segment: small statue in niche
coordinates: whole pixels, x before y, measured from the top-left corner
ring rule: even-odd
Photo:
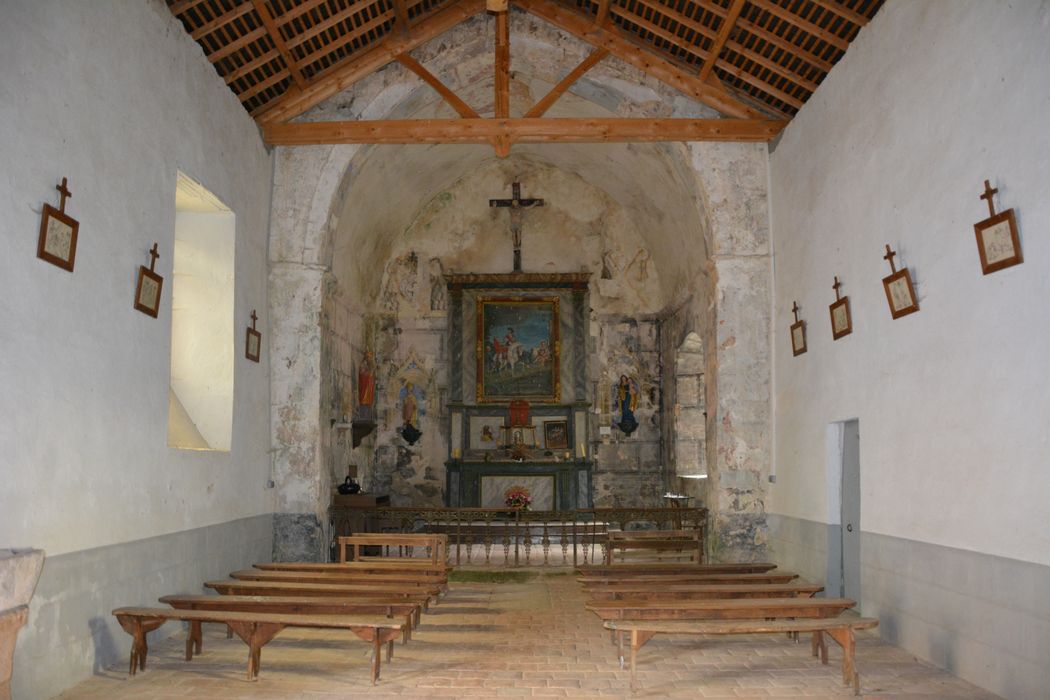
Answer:
[[[416,443],[422,434],[418,427],[419,401],[413,381],[405,382],[402,392],[402,405],[401,409],[403,425],[400,431],[402,436],[410,446]]]
[[[367,421],[372,419],[372,411],[375,400],[376,378],[376,365],[372,351],[366,351],[358,368],[358,385],[357,389],[358,399],[359,418]]]
[[[637,383],[625,375],[621,375],[619,382],[616,387],[617,407],[620,413],[620,418],[616,425],[624,434],[628,436],[636,430],[639,425],[634,415],[634,411],[637,407],[639,391]]]
[[[447,307],[447,290],[443,274],[443,268],[439,259],[435,257],[429,260],[428,264],[428,268],[430,279],[430,309],[433,311],[444,311]]]

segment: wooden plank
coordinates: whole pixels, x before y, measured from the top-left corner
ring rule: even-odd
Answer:
[[[860,27],[866,26],[870,20],[863,15],[849,8],[842,5],[834,0],[809,0],[816,5],[830,11],[835,14]]]
[[[252,61],[241,66],[223,77],[224,81],[228,85],[252,73],[267,63],[280,56],[280,52],[276,48],[272,48]]]
[[[720,64],[720,69],[757,88],[797,108],[801,108],[803,101],[784,91],[777,88],[741,67],[735,66],[728,63]]]
[[[224,26],[236,19],[252,11],[254,6],[250,3],[246,3],[235,7],[229,11],[209,22],[193,30],[190,35],[196,42],[219,28]]]
[[[738,27],[775,46],[784,50],[808,64],[825,72],[832,70],[833,64],[792,42],[768,30],[740,17],[737,22]]]
[[[203,3],[206,0],[181,0],[172,4],[169,8],[173,15],[177,17],[181,14]]]
[[[341,571],[352,572],[356,571],[377,573],[390,572],[398,572],[419,573],[437,577],[446,577],[453,567],[446,564],[435,564],[427,560],[402,559],[398,560],[353,562],[335,562],[323,563],[315,562],[275,562],[257,563],[253,565],[257,569],[268,571]]]
[[[710,54],[700,46],[686,43],[683,37],[659,26],[643,17],[631,13],[616,5],[611,11],[615,14],[637,25],[645,31],[649,32],[697,58],[702,61],[708,60]]]
[[[613,576],[620,577],[632,575],[638,575],[649,576],[673,573],[698,574],[719,573],[765,573],[777,568],[777,564],[770,562],[745,562],[741,563],[670,564],[666,565],[648,565],[626,564],[578,566],[576,572],[583,576]]]
[[[393,0],[393,6],[395,14],[396,24],[396,28],[400,30],[401,33],[407,36],[410,32],[409,20],[406,6],[404,0]]]
[[[604,577],[600,578],[577,578],[586,590],[632,588],[644,584],[660,587],[674,585],[714,584],[753,585],[788,583],[798,579],[798,575],[790,572],[776,573],[770,572],[759,574],[744,574],[718,573],[691,575],[685,574],[675,574],[649,577],[641,576],[621,579]]]
[[[611,2],[613,0],[597,0],[597,10],[594,22],[596,26],[601,27],[605,24],[607,20]]]
[[[435,76],[408,54],[401,54],[397,60],[408,69],[414,73],[430,86],[463,118],[480,118],[476,112]]]
[[[247,88],[243,91],[238,93],[238,99],[243,103],[249,100],[256,95],[290,76],[287,68],[283,68],[267,78]]]
[[[484,0],[461,0],[459,2],[439,11],[416,25],[411,36],[392,35],[381,40],[374,47],[357,58],[337,65],[314,78],[302,89],[289,90],[273,101],[256,117],[262,124],[268,124],[292,119],[393,61],[400,55],[409,51],[452,28],[464,20],[484,10]]]
[[[849,46],[849,41],[842,38],[812,22],[804,19],[787,9],[769,0],[748,0],[754,5],[765,10],[771,14],[813,36],[843,51],[847,50]]]
[[[708,79],[722,50],[725,46],[744,6],[746,0],[733,0],[727,17],[723,19],[719,31],[709,52],[710,58],[704,64],[699,75],[699,80],[704,81]]]
[[[608,54],[608,50],[604,48],[596,48],[577,66],[532,107],[525,113],[524,118],[537,118],[541,116],[581,77]]]
[[[669,6],[655,0],[634,0],[637,4],[647,8],[667,18],[676,22],[681,26],[712,40],[716,39],[717,33],[713,29]],[[619,6],[614,6],[613,11],[633,22],[641,24],[653,25],[656,24],[638,14],[632,14]],[[682,48],[690,48],[690,46],[682,44],[683,38],[678,36],[675,43]],[[700,48],[698,44],[691,48]]]
[[[267,35],[265,27],[259,27],[247,33],[235,41],[222,47],[214,52],[207,55],[207,59],[213,64],[232,54],[259,39]]]
[[[360,143],[384,144],[455,143],[494,143],[498,139],[505,139],[509,143],[591,143],[615,142],[702,141],[769,141],[786,125],[786,121],[737,119],[684,119],[548,118],[543,119],[472,119],[438,120],[432,119],[295,123],[297,124],[263,124],[264,141],[272,145],[302,145]]]
[[[687,599],[594,601],[586,603],[586,608],[604,620],[630,619],[637,620],[717,620],[749,619],[816,618],[835,617],[856,604],[854,600],[835,598],[748,598],[744,599]]]
[[[625,599],[674,598],[744,598],[765,597],[769,598],[806,596],[810,597],[824,589],[823,585],[802,583],[768,584],[720,583],[704,584],[678,584],[654,586],[650,583],[644,582],[633,586],[615,587],[594,587],[587,589],[587,593],[593,600],[621,600]]]
[[[251,0],[254,7],[275,46],[280,53],[289,72],[294,82],[301,87],[305,84],[305,80],[297,65],[295,58],[292,54],[270,12],[265,4],[265,0]]]
[[[688,73],[670,61],[631,43],[616,31],[596,26],[586,18],[550,0],[516,0],[516,5],[536,16],[596,47],[604,47],[615,57],[670,86],[728,116],[759,120],[765,116],[762,112],[741,103],[727,92],[723,87],[699,80],[697,76]]]
[[[223,594],[255,595],[304,596],[324,596],[404,599],[424,603],[439,594],[439,588],[435,587],[432,593],[421,587],[401,587],[353,585],[349,584],[322,584],[236,580],[204,582],[204,586]]]
[[[806,632],[839,626],[857,629],[870,629],[878,626],[878,620],[873,618],[837,617],[835,618],[788,620],[714,620],[694,621],[672,620],[649,621],[627,620],[609,620],[604,625],[607,629],[624,631],[641,630],[673,634],[732,634]]]
[[[229,577],[240,580],[249,580],[300,583],[343,584],[381,587],[386,586],[435,590],[442,585],[441,581],[425,574],[402,573],[388,573],[378,574],[354,572],[330,571],[315,572],[305,571],[270,571],[255,569],[247,569],[232,572]]]
[[[778,75],[812,92],[816,90],[818,84],[802,76],[793,70],[774,61],[734,41],[729,41],[727,47],[731,50],[752,61],[757,64],[769,69]],[[718,60],[718,66],[724,69],[729,70],[736,68],[732,63],[725,59]]]
[[[366,12],[377,4],[380,0],[371,0],[365,4],[356,3],[324,20],[297,34],[289,42],[289,46],[295,48],[321,33],[336,26],[348,19],[356,17]],[[393,9],[381,13],[388,18],[393,16]],[[347,33],[354,34],[357,27]],[[330,45],[323,48],[330,48]]]
[[[494,70],[495,92],[495,105],[494,109],[496,118],[509,118],[509,80],[510,58],[509,35],[509,16],[507,11],[495,13],[495,49]]]

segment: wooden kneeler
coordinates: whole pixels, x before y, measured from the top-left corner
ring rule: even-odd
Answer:
[[[186,659],[191,659],[195,648],[198,653],[201,647],[201,623],[224,623],[250,647],[246,678],[250,681],[258,678],[260,666],[261,649],[286,627],[347,629],[363,640],[372,643],[371,680],[374,685],[380,674],[380,664],[383,644],[387,645],[387,661],[391,660],[393,652],[393,641],[402,634],[405,623],[381,617],[344,615],[305,615],[204,610],[184,610],[161,608],[140,608],[126,607],[112,611],[122,628],[132,636],[129,675],[134,676],[137,670],[145,670],[148,650],[146,635],[169,620],[179,620],[191,623],[186,646]]]

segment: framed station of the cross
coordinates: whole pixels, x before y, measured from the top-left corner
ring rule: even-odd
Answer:
[[[559,297],[478,298],[477,303],[477,381],[476,398],[478,402],[500,402],[519,399],[541,402],[558,402],[561,396],[560,383]]]

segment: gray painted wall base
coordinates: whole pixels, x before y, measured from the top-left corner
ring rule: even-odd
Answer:
[[[285,513],[274,513],[273,518],[273,535],[272,560],[279,562],[318,562],[326,560],[324,528],[316,515],[308,513],[295,514]]]
[[[37,699],[51,697],[111,664],[126,670],[131,638],[120,627],[110,612],[119,606],[155,606],[160,596],[173,593],[200,594],[203,581],[226,578],[230,572],[269,559],[273,539],[271,514],[266,514],[202,528],[47,558],[31,607],[29,621],[17,639],[12,686],[13,698]],[[180,626],[168,624],[149,636],[151,643],[181,630]]]
[[[862,615],[880,618],[880,636],[970,682],[1010,699],[1027,700],[1046,696],[1050,683],[1050,614],[1050,567],[890,536],[861,533],[862,599],[860,603]],[[837,534],[838,527],[779,515],[769,515],[770,541],[775,560],[783,567],[813,581],[827,581],[827,546]]]

